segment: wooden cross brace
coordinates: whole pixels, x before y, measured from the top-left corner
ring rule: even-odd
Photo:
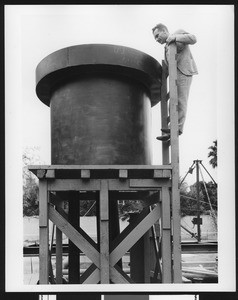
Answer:
[[[110,251],[109,250],[108,210],[105,206],[108,201],[106,192],[107,188],[106,181],[102,181],[100,202],[100,210],[101,212],[100,217],[101,221],[100,240],[101,248],[99,251],[99,247],[81,228],[77,230],[57,211],[49,204],[49,218],[57,227],[60,230],[94,263],[87,269],[81,277],[81,282],[85,284],[93,283],[96,284],[99,282],[104,283],[109,283],[110,279],[114,283],[132,283],[132,280],[116,264],[123,256],[156,222],[161,216],[160,203],[154,209],[149,212],[146,210],[142,211],[138,216],[137,220],[133,223],[129,224],[126,228],[112,243]]]

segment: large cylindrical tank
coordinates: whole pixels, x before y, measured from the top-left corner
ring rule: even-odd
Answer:
[[[102,44],[87,44],[64,48],[49,55],[40,62],[36,70],[36,92],[38,96],[45,104],[50,106],[51,116],[51,156],[52,164],[75,164],[79,165],[124,164],[132,165],[151,164],[152,157],[151,152],[152,147],[151,132],[151,106],[155,105],[160,99],[161,73],[161,66],[154,58],[140,51],[127,47]]]

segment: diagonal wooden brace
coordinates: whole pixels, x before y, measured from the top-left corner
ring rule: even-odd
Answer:
[[[73,242],[79,249],[83,251],[88,258],[99,268],[100,268],[100,258],[99,253],[92,243],[91,243],[78,231],[61,216],[54,208],[49,205],[49,217],[52,222]]]
[[[133,225],[128,225],[127,228],[128,233],[120,243],[114,248],[110,254],[110,265],[113,267],[132,246],[150,229],[156,222],[160,217],[161,212],[160,207],[160,205],[157,205],[152,211],[143,218],[139,224],[135,227]]]

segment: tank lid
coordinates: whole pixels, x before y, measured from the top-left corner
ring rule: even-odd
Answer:
[[[52,53],[43,59],[38,65],[36,69],[36,93],[39,99],[44,103],[49,106],[50,103],[51,91],[54,85],[68,77],[93,73],[109,73],[118,74],[132,78],[139,81],[149,89],[152,106],[160,101],[161,80],[162,68],[158,61],[149,55],[136,49],[122,46],[105,44],[82,44],[61,49]]]

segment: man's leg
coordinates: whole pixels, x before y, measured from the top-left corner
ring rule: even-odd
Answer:
[[[192,76],[187,76],[182,73],[178,70],[177,75],[177,83],[178,83],[177,87],[178,93],[178,124],[180,133],[183,133],[183,129],[186,117],[187,109],[187,105],[189,94],[189,92],[192,80]]]

